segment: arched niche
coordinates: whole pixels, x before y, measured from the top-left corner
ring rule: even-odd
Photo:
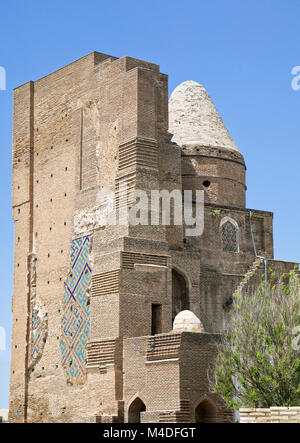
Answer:
[[[210,401],[207,399],[203,399],[198,405],[195,409],[195,422],[198,423],[215,423],[216,421],[216,408],[214,404]]]
[[[190,309],[189,294],[189,286],[188,281],[185,275],[176,268],[173,268],[172,271],[172,325],[176,316],[182,311]]]
[[[141,412],[142,412],[146,411],[146,407],[143,401],[138,397],[133,400],[128,409],[128,423],[140,423],[141,421]]]

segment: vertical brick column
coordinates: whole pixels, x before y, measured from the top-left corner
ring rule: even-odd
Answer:
[[[14,90],[14,118],[13,141],[13,187],[12,191],[13,211],[13,217],[15,224],[14,261],[15,265],[14,274],[14,287],[12,307],[13,315],[11,368],[10,389],[10,404],[9,417],[10,421],[22,422],[26,420],[27,390],[27,374],[29,327],[28,323],[30,298],[30,255],[32,251],[33,211],[33,131],[34,85],[32,81]]]

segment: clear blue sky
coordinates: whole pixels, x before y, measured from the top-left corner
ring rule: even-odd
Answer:
[[[0,325],[7,329],[9,347],[13,269],[13,223],[11,217],[11,146],[12,124],[12,88],[31,80],[35,80],[95,50],[119,57],[127,55],[161,64],[161,71],[168,74],[170,92],[183,80],[194,80],[203,84],[212,97],[236,143],[244,155],[247,165],[247,207],[274,211],[275,257],[279,259],[299,261],[300,255],[299,224],[300,94],[291,88],[292,68],[300,64],[299,33],[300,1],[296,0],[126,0],[66,0],[36,1],[7,0],[0,3],[0,65],[7,70],[7,91],[0,91],[0,132],[1,154],[0,168],[1,200],[1,217],[0,222],[2,237],[0,260],[1,268]],[[0,408],[8,406],[9,351],[0,352]]]

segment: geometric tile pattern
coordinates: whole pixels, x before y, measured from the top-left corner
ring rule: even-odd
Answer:
[[[90,307],[88,301],[87,290],[91,282],[92,272],[89,261],[90,239],[89,235],[73,240],[71,246],[71,270],[65,282],[64,297],[63,303],[64,307],[64,311],[61,320],[61,336],[60,345],[62,366],[64,367],[67,380],[71,383],[78,384],[85,382],[86,366],[86,346],[90,330]]]

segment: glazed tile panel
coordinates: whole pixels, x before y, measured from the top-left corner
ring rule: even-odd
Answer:
[[[91,281],[92,273],[89,260],[90,240],[90,236],[85,236],[72,241],[71,248],[71,270],[65,282],[64,302],[64,313],[61,322],[62,337],[60,341],[61,357],[61,363],[65,369],[67,380],[72,383],[83,383],[85,379],[86,355],[86,345],[90,330],[90,309],[87,292]]]

